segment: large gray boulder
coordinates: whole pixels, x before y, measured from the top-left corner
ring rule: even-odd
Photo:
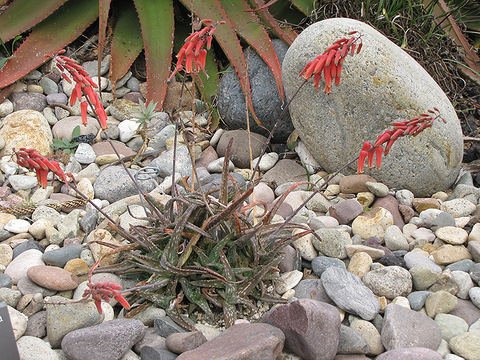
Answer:
[[[253,107],[257,116],[261,122],[264,128],[257,125],[252,115],[250,113],[250,128],[252,132],[258,133],[268,137],[269,133],[266,129],[271,130],[282,112],[285,105],[279,95],[277,86],[273,75],[270,69],[258,54],[249,47],[245,53],[251,86]],[[231,65],[222,77],[219,85],[218,98],[218,109],[223,118],[223,120],[231,130],[240,129],[247,129],[245,96],[242,89],[236,73]],[[294,129],[289,113],[287,111],[276,129],[272,142],[277,143],[285,141]],[[288,48],[279,38],[272,41],[276,53],[281,65]]]
[[[446,96],[437,84],[419,64],[404,51],[370,26],[357,20],[337,18],[320,21],[310,26],[301,33],[287,51],[282,67],[284,84],[287,97],[291,97],[304,80],[298,76],[306,64],[320,54],[336,40],[346,36],[352,29],[362,33],[363,47],[360,53],[346,58],[343,64],[340,86],[334,86],[330,95],[317,92],[311,80],[301,90],[290,106],[290,112],[294,125],[308,149],[321,166],[328,172],[335,171],[358,155],[365,141],[374,141],[378,135],[388,128],[391,122],[409,120],[430,109],[437,107],[447,122],[435,121],[434,125],[415,137],[404,137],[396,141],[388,155],[384,156],[381,169],[365,170],[369,175],[392,188],[409,189],[417,196],[427,196],[450,187],[458,175],[463,153],[463,142],[460,124],[453,107]],[[356,161],[343,172],[350,174],[356,172]],[[321,79],[320,88],[325,86]]]

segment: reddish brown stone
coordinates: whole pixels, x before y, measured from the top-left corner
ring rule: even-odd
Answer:
[[[168,350],[175,353],[180,354],[187,351],[192,350],[207,342],[207,340],[203,334],[203,333],[199,331],[193,332],[185,332],[173,333],[169,335],[166,339],[165,343]]]
[[[369,175],[361,174],[354,175],[349,175],[341,179],[339,183],[341,193],[348,194],[356,194],[360,192],[365,192],[369,191],[366,185],[365,186],[366,182],[376,182],[376,180]]]
[[[244,323],[242,324],[234,325],[212,340],[207,342],[193,350],[185,352],[178,356],[176,360],[202,360],[206,359],[227,360],[241,359],[258,360],[275,360],[283,349],[285,338],[284,333],[276,327],[265,323]]]
[[[72,290],[78,287],[79,283],[78,277],[68,271],[58,267],[52,266],[38,265],[29,268],[27,272],[28,278],[35,283],[47,289],[59,291]]]
[[[381,207],[387,210],[393,215],[394,225],[398,226],[402,231],[405,224],[399,209],[399,203],[397,199],[390,195],[388,195],[382,198],[378,198],[373,204],[372,207],[374,208]]]

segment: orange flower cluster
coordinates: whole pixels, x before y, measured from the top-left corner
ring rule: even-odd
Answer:
[[[348,34],[351,35],[357,34],[350,38],[343,38],[338,40],[332,45],[328,47],[324,53],[318,56],[307,64],[300,74],[307,82],[313,75],[314,83],[318,93],[320,81],[322,78],[322,70],[325,78],[325,94],[330,94],[334,82],[337,87],[340,83],[342,65],[346,56],[349,54],[353,55],[361,50],[362,47],[361,36],[357,31],[353,31]]]
[[[208,78],[208,76],[205,70],[205,66],[207,51],[210,49],[213,38],[213,34],[216,29],[216,25],[211,24],[213,20],[206,19],[201,21],[207,26],[200,30],[195,32],[186,38],[184,44],[177,55],[177,62],[176,67],[170,76],[167,81],[171,80],[175,75],[178,72],[185,69],[186,73],[198,73],[201,69]],[[225,21],[221,21],[217,24],[225,24]],[[202,48],[206,45],[206,49]]]
[[[381,164],[381,158],[382,154],[387,155],[396,140],[401,137],[408,136],[416,136],[428,127],[431,127],[436,119],[441,119],[445,124],[446,121],[439,112],[438,108],[434,108],[434,110],[428,110],[428,112],[420,114],[420,116],[412,119],[400,122],[392,122],[393,130],[387,130],[383,133],[379,135],[373,145],[369,141],[365,142],[359,155],[357,173],[363,173],[364,164],[366,159],[368,168],[373,168],[374,157],[376,156],[375,168],[380,168]]]
[[[26,167],[35,172],[38,180],[38,184],[43,188],[46,188],[48,184],[47,176],[50,171],[57,175],[60,179],[64,181],[68,188],[68,183],[67,178],[65,174],[60,167],[59,163],[55,161],[51,161],[46,157],[41,155],[34,149],[20,148],[19,151],[15,151],[15,149],[13,149],[17,159],[17,163],[21,166]]]
[[[56,61],[56,66],[62,71],[61,75],[67,82],[72,83],[71,79],[66,75],[65,71],[71,75],[76,84],[69,101],[71,107],[77,102],[77,98],[81,103],[81,110],[82,122],[86,127],[87,121],[87,113],[88,103],[85,101],[81,101],[83,94],[92,107],[103,130],[108,129],[107,120],[107,116],[104,108],[99,98],[97,92],[92,88],[98,88],[97,84],[95,83],[81,65],[78,64],[75,60],[61,54],[65,53],[65,50],[61,50],[53,57]],[[46,55],[45,56],[50,57],[50,55]]]
[[[114,284],[107,281],[103,283],[97,283],[87,282],[88,289],[84,290],[83,298],[87,298],[91,296],[95,303],[98,312],[102,315],[101,301],[103,300],[107,302],[112,298],[116,299],[125,309],[130,310],[130,305],[126,299],[116,290],[120,290],[123,288],[119,285]]]

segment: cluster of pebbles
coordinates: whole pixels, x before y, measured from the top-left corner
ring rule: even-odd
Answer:
[[[11,156],[4,154],[1,160],[0,206],[6,209],[34,203],[37,209],[29,216],[10,211],[0,212],[0,300],[7,303],[17,345],[22,359],[219,359],[320,359],[355,360],[376,358],[380,360],[413,359],[480,360],[480,209],[478,205],[480,189],[474,187],[470,174],[466,172],[452,189],[424,198],[415,197],[408,189],[394,190],[366,175],[338,175],[297,212],[292,221],[309,224],[319,237],[310,234],[299,238],[286,247],[274,291],[290,302],[272,308],[254,323],[241,313],[235,326],[223,331],[212,324],[197,323],[198,332],[188,332],[177,325],[160,308],[150,307],[129,319],[123,318],[124,312],[115,300],[102,303],[103,313],[99,314],[93,302],[78,302],[87,286],[85,272],[110,248],[96,244],[97,240],[118,245],[124,240],[111,234],[104,218],[89,204],[79,208],[64,208],[60,211],[45,205],[75,199],[75,195],[56,179],[47,189],[39,188],[34,174],[16,165]],[[109,144],[103,141],[93,118],[81,132],[94,143],[83,142],[66,162],[65,170],[74,174],[80,190],[124,227],[147,223],[138,193],[122,167],[111,164],[117,160]],[[79,109],[66,110],[69,92],[67,83],[54,74],[46,76],[37,70],[16,85],[14,94],[0,106],[2,122],[35,117],[46,118],[54,138],[68,137],[79,122]],[[245,144],[251,143],[253,157],[258,156],[266,139],[253,133],[251,140],[243,130],[220,131],[210,134],[192,129],[195,136],[196,169],[203,187],[207,192],[218,187],[226,146],[233,136],[231,173],[240,189],[250,177],[250,151]],[[128,163],[143,189],[159,199],[165,199],[172,184],[173,137],[176,130],[165,113],[157,117],[147,150],[152,155],[139,162]],[[117,94],[125,98],[109,103],[109,79],[103,80],[109,123],[109,132],[122,156],[134,156],[144,141],[136,133],[138,125],[133,114],[140,109],[135,102],[142,98],[139,81],[127,75],[126,86],[118,84]],[[249,201],[262,200],[270,206],[295,183],[307,179],[319,187],[327,174],[319,172],[309,175],[296,159],[271,151],[259,162],[263,180]],[[284,221],[312,194],[312,186],[305,185],[291,192],[280,207],[275,220]],[[175,179],[192,176],[192,165],[186,145],[179,142]],[[106,272],[93,275],[93,282],[109,281],[127,288],[135,286],[137,282]],[[5,132],[0,132],[4,149],[20,146]],[[117,256],[102,259],[101,267],[115,263]],[[205,126],[205,118],[200,116],[194,120],[198,126]],[[183,121],[187,127],[192,116],[186,113]]]

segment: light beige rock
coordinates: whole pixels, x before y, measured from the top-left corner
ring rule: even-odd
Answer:
[[[87,242],[95,260],[98,261],[101,256],[103,256],[102,260],[100,260],[100,266],[105,266],[114,264],[117,260],[119,256],[119,253],[107,255],[106,254],[112,251],[112,248],[93,242],[95,241],[99,241],[112,244],[117,246],[121,246],[121,243],[112,236],[108,231],[101,229],[96,229],[89,234],[87,238]]]
[[[357,193],[357,201],[364,207],[368,207],[372,204],[375,199],[375,195],[373,193],[369,192],[361,192]]]
[[[30,148],[34,148],[41,154],[47,154],[51,151],[50,146],[53,137],[50,125],[42,113],[32,110],[19,110],[5,117],[2,121],[2,127],[0,130],[0,135],[5,141],[5,146],[0,152],[0,156],[12,154],[12,148],[14,147],[18,149],[22,147]]]
[[[373,262],[372,257],[368,253],[364,252],[355,252],[351,258],[347,270],[353,274],[358,276],[360,279],[370,270],[370,266]]]
[[[53,227],[53,225],[49,220],[45,219],[39,219],[30,225],[28,232],[36,239],[41,239],[45,237],[47,227]]]
[[[385,350],[381,340],[381,336],[379,332],[375,326],[371,322],[359,319],[352,322],[350,326],[353,329],[359,332],[364,338],[370,346],[370,353],[368,354],[374,355],[378,355],[384,352]]]
[[[431,254],[433,257],[435,262],[440,265],[447,265],[461,260],[468,259],[472,259],[471,255],[467,248],[462,245],[455,246],[448,244],[442,246]]]
[[[453,226],[446,226],[438,229],[435,234],[438,238],[450,244],[455,245],[460,245],[466,242],[468,237],[468,233],[466,230]]]
[[[389,211],[383,208],[379,207],[365,213],[359,216],[353,221],[352,226],[352,230],[353,234],[358,235],[363,239],[368,239],[369,237],[376,236],[383,241],[385,231],[387,227],[394,224],[393,216]]]
[[[385,252],[381,249],[374,248],[369,246],[361,245],[347,245],[346,248],[348,257],[352,258],[356,253],[360,252],[364,252],[368,254],[373,260],[376,260],[380,258],[385,255]]]
[[[313,234],[308,234],[298,239],[293,241],[292,245],[299,251],[303,259],[310,261],[319,255],[318,254],[312,243]],[[296,229],[291,233],[294,235],[304,231],[304,229]]]
[[[2,265],[5,267],[7,267],[10,262],[12,261],[13,257],[13,250],[10,245],[4,244],[0,244],[0,265]]]

